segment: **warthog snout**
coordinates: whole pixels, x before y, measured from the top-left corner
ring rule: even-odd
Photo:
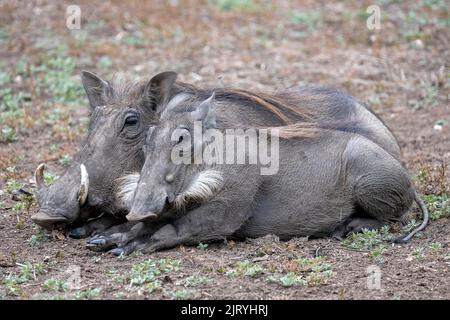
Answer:
[[[135,198],[134,202],[129,214],[126,217],[128,221],[138,222],[145,221],[154,221],[158,219],[161,215],[173,201],[173,197],[170,193],[168,194],[164,191],[160,190],[158,196],[150,202],[144,201],[139,201],[142,199],[142,195],[139,191]]]
[[[76,220],[80,212],[80,208],[86,203],[89,189],[89,178],[88,173],[84,164],[80,164],[80,178],[79,186],[76,181],[75,189],[71,184],[60,183],[60,179],[50,186],[46,186],[44,182],[44,176],[45,164],[40,164],[35,171],[35,180],[37,188],[37,197],[40,207],[40,211],[31,217],[32,221],[44,228],[49,229],[56,224],[69,224]]]
[[[56,216],[58,217],[51,216],[44,212],[40,211],[33,216],[32,215],[31,220],[38,225],[46,229],[51,229],[54,225],[59,224],[63,224],[67,222],[67,218],[63,216]]]

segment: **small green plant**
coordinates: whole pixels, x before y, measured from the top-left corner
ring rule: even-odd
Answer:
[[[6,183],[6,190],[10,193],[11,193],[16,190],[20,189],[24,187],[23,183],[17,181],[13,179],[9,179]]]
[[[448,2],[447,4],[446,0],[422,0],[422,5],[433,10],[447,10],[448,6]]]
[[[307,275],[306,280],[307,284],[311,286],[320,285],[326,284],[335,274],[332,270],[322,270],[324,271],[316,272],[312,272]]]
[[[370,258],[376,263],[383,263],[384,261],[383,255],[386,251],[386,247],[383,245],[379,245],[372,249],[370,253]]]
[[[192,275],[188,277],[184,280],[184,282],[185,286],[190,287],[194,287],[196,286],[205,284],[209,282],[209,279],[206,277],[198,275]]]
[[[66,167],[69,166],[72,160],[72,157],[69,155],[66,154],[62,156],[58,161],[58,163],[62,166]]]
[[[28,241],[28,244],[32,247],[41,247],[43,243],[47,242],[49,239],[49,237],[45,231],[45,230],[39,227],[35,227],[37,228],[37,233],[31,237]]]
[[[332,270],[332,265],[326,261],[326,258],[319,256],[320,257],[308,258],[300,258],[294,261],[297,261],[299,271],[308,273],[304,279],[307,284],[311,286],[326,284],[330,278],[331,278],[336,274]]]
[[[253,278],[257,276],[263,272],[263,270],[261,266],[252,263],[247,260],[243,261],[240,261],[236,263],[235,268],[236,266],[235,272],[236,270],[237,275],[244,276],[252,277]]]
[[[436,253],[436,252],[440,252],[443,248],[443,247],[442,243],[438,242],[433,242],[430,246],[431,250]]]
[[[413,257],[414,257],[418,260],[423,260],[424,258],[424,248],[422,247],[417,247],[417,249],[416,247],[412,253]]]
[[[403,36],[406,41],[411,42],[415,40],[417,40],[423,38],[423,33],[419,31],[412,30],[408,30],[404,32],[403,31]],[[417,109],[416,107],[415,109]]]
[[[185,300],[190,298],[192,294],[191,292],[187,290],[181,289],[182,290],[170,291],[166,291],[164,292],[164,296],[174,299],[179,300]]]
[[[151,293],[157,291],[161,291],[162,289],[162,284],[160,280],[154,280],[145,284],[145,288],[148,293]]]
[[[174,271],[178,271],[181,265],[181,260],[177,260],[166,258],[164,259],[160,259],[159,262],[159,268],[161,271],[166,273]]]
[[[435,220],[448,217],[450,216],[450,198],[447,194],[439,195],[435,195],[432,194],[428,195],[422,196],[427,205],[430,214],[430,218],[431,220]]]
[[[101,288],[91,288],[83,290],[82,290],[75,293],[75,299],[80,300],[87,300],[94,299],[100,296],[101,292]]]
[[[149,283],[154,282],[161,273],[168,273],[174,271],[178,271],[181,265],[181,260],[176,260],[167,258],[165,259],[161,259],[157,261],[150,259],[140,263],[133,265],[132,269],[128,277],[130,282],[130,286],[139,286],[145,283]]]
[[[32,66],[32,71],[40,80],[40,89],[50,96],[53,102],[65,105],[77,105],[83,97],[83,90],[76,76],[74,75],[76,63],[72,57],[66,54],[65,48],[61,47],[59,48],[53,48],[46,52],[45,56],[42,57],[42,63],[38,66]]]
[[[125,43],[129,46],[136,47],[143,47],[147,45],[147,40],[142,33],[138,32],[137,32],[134,34],[129,35],[124,39]]]
[[[255,10],[259,7],[251,0],[210,0],[209,2],[213,5],[219,8],[220,10],[225,11],[241,10],[245,10],[250,11]]]
[[[15,66],[15,73],[25,78],[27,78],[29,77],[28,70],[28,62],[27,58],[23,57],[22,58],[18,60]]]
[[[303,286],[307,284],[306,280],[301,276],[293,272],[290,272],[285,275],[282,276],[278,275],[270,276],[267,281],[274,283],[278,283],[280,284],[284,287],[299,286]]]
[[[0,86],[2,86],[10,83],[11,81],[11,79],[8,73],[1,71],[0,72]]]
[[[46,291],[55,293],[59,292],[63,292],[67,291],[67,286],[65,282],[61,280],[50,278],[52,279],[47,279],[42,285],[43,290]]]
[[[107,273],[108,276],[111,277],[112,281],[117,284],[124,284],[126,279],[126,276],[118,272],[117,270],[113,269],[111,271],[110,269]]]
[[[225,267],[223,266],[219,266],[215,271],[220,274],[226,274],[226,272],[227,272]]]
[[[19,275],[15,276],[11,274],[5,277],[3,282],[6,288],[7,294],[13,296],[19,296],[22,294],[23,290],[21,286],[23,284],[36,279],[36,276],[45,272],[44,264],[38,263],[33,264],[29,262],[26,262],[22,264],[17,264],[19,267]]]
[[[72,73],[74,69],[74,65],[70,57],[62,58],[57,56],[51,63],[52,68],[45,74],[44,81],[45,90],[49,93],[56,102],[70,105],[78,102],[82,95],[82,90],[78,82],[73,78]]]
[[[24,210],[25,209],[25,205],[24,202],[18,201],[20,202],[17,202],[13,205],[12,210],[15,212],[20,212]]]
[[[410,232],[420,225],[420,222],[419,222],[414,219],[411,219],[406,225],[402,227],[402,232],[404,233],[408,233]]]
[[[5,88],[0,90],[0,111],[5,112],[9,111],[10,112],[18,111],[26,102],[31,100],[31,95],[27,92],[20,91],[15,94],[11,88]],[[8,79],[2,78],[4,79],[0,81],[5,81]]]
[[[15,130],[9,127],[4,127],[1,132],[2,132],[1,138],[0,142],[12,143],[16,141],[17,139],[16,135]]]
[[[149,260],[133,265],[131,272],[129,276],[130,282],[130,286],[138,286],[150,282],[154,281],[161,272],[153,260],[149,259]]]
[[[88,32],[87,32],[83,30],[78,30],[78,31],[74,33],[74,36],[76,43],[77,46],[79,47],[84,46],[89,36]]]
[[[31,196],[25,196],[21,198],[20,199],[20,200],[14,204],[13,208],[12,208],[14,212],[21,212],[25,211],[28,215],[29,213],[29,211],[34,201],[33,197]]]
[[[425,96],[424,101],[425,106],[427,106],[436,107],[438,104],[438,98],[439,94],[438,87],[433,85],[428,85],[424,87]]]
[[[205,250],[208,246],[208,244],[199,243],[197,247],[197,249],[201,250]]]
[[[6,290],[6,294],[12,296],[19,296],[23,293],[23,289],[22,289],[20,280],[16,277],[9,275],[7,276],[6,276],[3,282],[5,286]]]
[[[290,22],[297,25],[302,25],[306,27],[309,31],[312,31],[318,28],[318,27],[322,22],[322,17],[320,12],[318,11],[293,11],[290,16]]]
[[[8,35],[7,31],[0,29],[0,43],[6,42],[8,40],[9,36],[9,33]]]
[[[57,144],[51,144],[49,147],[49,148],[51,152],[55,152],[59,150],[60,148],[61,147]]]
[[[371,250],[382,243],[384,241],[388,241],[392,239],[392,235],[389,232],[389,226],[384,226],[380,231],[363,229],[362,232],[351,234],[340,243],[345,247],[356,250]]]
[[[103,56],[99,59],[98,63],[100,67],[106,69],[111,67],[113,63],[111,59],[107,56]]]
[[[123,292],[122,291],[115,293],[114,296],[116,299],[124,299],[126,298],[126,294]]]
[[[311,271],[316,270],[316,271],[327,270],[331,268],[331,265],[325,262],[326,260],[324,257],[320,256],[312,258],[299,258],[294,261],[298,264],[298,269],[303,272],[307,272]]]
[[[49,186],[53,184],[53,183],[60,177],[55,174],[51,172],[48,170],[47,169],[44,173],[44,182],[46,186]]]
[[[156,291],[160,291],[162,290],[162,286],[161,281],[157,280],[155,280],[148,282],[145,286],[145,287],[148,293],[152,293]]]

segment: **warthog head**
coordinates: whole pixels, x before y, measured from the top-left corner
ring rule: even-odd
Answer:
[[[117,182],[120,178],[128,173],[140,170],[144,161],[142,147],[148,127],[152,123],[156,122],[157,107],[165,104],[176,78],[176,72],[165,72],[157,75],[149,81],[141,83],[128,83],[112,84],[85,70],[82,74],[82,82],[87,94],[92,113],[89,126],[88,135],[74,161],[65,174],[52,185],[48,187],[43,184],[44,164],[39,165],[35,173],[35,178],[38,190],[37,197],[40,208],[39,212],[31,217],[36,224],[48,229],[59,223],[67,225],[90,218],[94,214],[106,213],[113,214],[124,214],[125,207],[116,197],[116,188]]]
[[[215,195],[222,185],[223,179],[221,172],[213,169],[212,167],[194,163],[194,152],[204,148],[211,142],[194,133],[194,126],[196,121],[201,122],[202,131],[216,126],[214,94],[197,106],[189,106],[188,101],[174,101],[180,105],[171,106],[173,99],[161,115],[160,123],[156,126],[150,127],[144,147],[145,163],[138,180],[134,175],[130,175],[128,185],[123,190],[135,190],[133,197],[131,210],[127,217],[128,221],[149,221],[159,219],[173,212],[182,212],[188,205],[202,203]]]

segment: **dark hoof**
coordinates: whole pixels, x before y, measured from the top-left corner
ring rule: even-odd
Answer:
[[[106,244],[106,240],[104,239],[92,239],[87,242],[87,245],[98,246],[102,246]]]
[[[114,248],[116,249],[113,249],[107,252],[115,256],[120,256],[126,253],[125,252],[123,249],[119,248]]]
[[[85,228],[81,227],[77,228],[75,228],[68,231],[68,236],[72,238],[79,239],[86,237],[87,235]]]
[[[409,242],[411,240],[409,239],[405,239],[405,237],[400,237],[393,239],[392,242],[398,244],[405,244]]]

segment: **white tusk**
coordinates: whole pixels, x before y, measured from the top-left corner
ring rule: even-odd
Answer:
[[[36,169],[35,172],[34,177],[37,188],[39,190],[43,187],[45,186],[43,176],[45,167],[45,163],[41,163]]]
[[[79,205],[82,206],[85,202],[87,198],[89,187],[89,178],[88,173],[84,164],[80,164],[81,176],[80,187],[79,191],[78,196]]]

